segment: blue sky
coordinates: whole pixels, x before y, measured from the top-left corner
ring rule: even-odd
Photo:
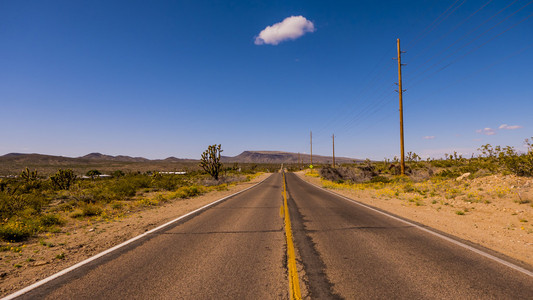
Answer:
[[[222,144],[225,155],[236,155],[245,150],[276,150],[309,153],[309,130],[313,131],[313,153],[331,155],[331,135],[336,134],[336,155],[342,156],[377,159],[399,155],[398,99],[397,86],[396,38],[401,39],[403,53],[404,115],[406,151],[413,151],[424,157],[437,157],[455,150],[468,156],[483,144],[510,145],[524,151],[523,140],[533,135],[533,16],[533,5],[529,0],[457,1],[91,1],[0,1],[0,121],[0,155],[15,152],[78,156],[92,152],[159,158],[170,156],[196,158],[211,144]],[[302,16],[293,25],[302,31],[262,31],[292,16]]]

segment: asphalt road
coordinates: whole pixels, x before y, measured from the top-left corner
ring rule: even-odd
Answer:
[[[281,174],[275,174],[256,187],[226,200],[210,208],[107,255],[23,295],[22,299],[288,299],[288,284],[286,262],[286,244],[282,220],[280,214],[282,181]],[[308,184],[293,174],[287,174],[288,200],[295,245],[305,270],[305,281],[310,299],[533,299],[533,277],[520,272],[415,227],[351,202]]]
[[[281,174],[275,174],[256,187],[224,201],[181,223],[151,235],[146,239],[132,244],[104,258],[67,274],[20,297],[20,299],[217,299],[281,299],[288,298],[288,287],[285,264],[285,237],[282,220],[279,213],[282,202]]]
[[[360,299],[533,299],[533,278],[515,270],[414,227],[336,196],[310,185],[293,174],[287,174],[287,184],[289,196],[289,206],[295,239],[295,245],[300,251],[308,278],[311,297],[319,299],[333,298]]]

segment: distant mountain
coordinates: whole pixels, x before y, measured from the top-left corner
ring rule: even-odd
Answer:
[[[304,164],[310,163],[310,154],[301,154],[288,152],[276,151],[245,151],[234,157],[229,157],[225,156],[221,157],[221,162],[232,163],[297,163],[302,159]],[[313,163],[332,163],[332,157],[330,156],[313,155]],[[363,160],[343,157],[335,157],[336,163],[353,163],[354,161],[361,161]]]
[[[143,162],[148,161],[150,160],[142,157],[133,157],[120,155],[118,156],[105,155],[100,153],[91,153],[84,156],[78,158],[84,159],[95,160],[107,160],[111,161],[130,162]]]
[[[62,156],[56,156],[39,154],[31,153],[33,154],[15,153],[9,153],[0,157],[0,162],[15,162],[22,163],[26,162],[33,163],[48,163],[53,164],[51,163],[66,162],[72,162],[76,160],[75,158],[64,157]]]
[[[160,159],[152,160],[141,157],[134,157],[121,155],[117,156],[107,155],[95,152],[76,158],[38,154],[9,153],[0,157],[0,163],[14,162],[18,163],[37,164],[48,164],[52,165],[57,164],[62,165],[71,164],[77,162],[122,162],[131,163],[154,162],[160,163],[163,162],[173,163],[180,162],[197,162],[200,160],[192,159],[185,159],[173,157],[169,157],[165,159]],[[279,151],[245,151],[235,157],[223,156],[221,158],[222,163],[273,163],[277,164],[286,163],[297,163],[301,160],[305,164],[310,164],[310,155]],[[313,155],[313,163],[331,163],[333,157],[329,156]],[[351,163],[354,161],[363,161],[359,159],[341,157],[336,157],[336,163]]]
[[[160,161],[167,162],[197,162],[200,160],[194,159],[187,159],[177,158],[172,156],[162,160]]]

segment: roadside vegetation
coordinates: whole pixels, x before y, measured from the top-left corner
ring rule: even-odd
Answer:
[[[417,206],[421,206],[429,204],[452,205],[455,201],[490,204],[492,199],[510,196],[515,203],[533,206],[533,195],[529,186],[521,187],[517,184],[511,185],[504,182],[492,180],[495,176],[510,178],[525,179],[533,177],[533,144],[526,139],[527,153],[519,153],[513,148],[487,145],[483,145],[479,150],[480,154],[475,157],[466,158],[456,153],[450,154],[441,159],[435,159],[421,160],[417,154],[409,152],[406,159],[406,176],[400,176],[400,164],[397,159],[390,161],[386,160],[376,162],[369,161],[335,167],[325,165],[317,170],[307,172],[306,176],[320,177],[324,187],[335,189],[366,190],[374,190],[377,196],[386,199],[394,198],[403,199]],[[464,215],[468,210],[456,211],[456,215]]]
[[[84,174],[76,174],[72,169],[60,169],[50,176],[43,176],[36,171],[25,168],[19,175],[0,179],[0,250],[5,251],[13,248],[13,244],[25,241],[30,238],[48,234],[61,233],[66,224],[76,222],[91,222],[119,220],[135,211],[163,204],[169,201],[191,198],[216,190],[227,190],[230,185],[249,180],[270,169],[274,169],[274,165],[235,164],[225,167],[220,166],[218,179],[198,169],[178,174],[154,171],[142,172],[126,172],[119,170],[104,174],[95,168]]]

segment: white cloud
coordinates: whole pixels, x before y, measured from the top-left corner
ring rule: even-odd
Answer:
[[[490,128],[486,128],[482,129],[476,130],[476,132],[481,134],[490,136],[491,135],[495,135],[496,133],[494,129]]]
[[[430,140],[435,139],[435,136],[424,136],[423,139]]]
[[[314,24],[302,16],[292,16],[285,19],[281,22],[274,24],[263,29],[255,39],[255,44],[260,45],[265,44],[276,45],[283,41],[288,40],[293,40],[298,38],[302,36],[306,33],[315,31]]]
[[[523,126],[517,125],[513,125],[501,124],[503,125],[499,126],[499,129],[511,130],[515,130],[518,129],[523,128]]]

